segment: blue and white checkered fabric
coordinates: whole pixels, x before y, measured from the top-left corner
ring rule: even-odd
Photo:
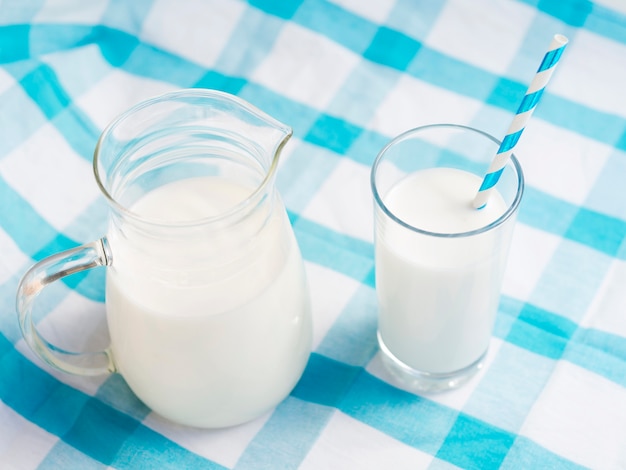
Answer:
[[[20,469],[159,468],[314,469],[449,468],[626,468],[626,34],[626,11],[619,0],[443,0],[291,0],[211,1],[139,0],[9,0],[0,3],[0,468]],[[163,421],[135,398],[119,375],[82,379],[59,374],[40,364],[21,339],[14,307],[16,286],[29,265],[47,255],[97,238],[104,233],[107,209],[92,176],[91,159],[97,136],[114,116],[144,98],[182,87],[210,87],[236,94],[293,127],[295,136],[286,149],[277,180],[305,258],[314,309],[314,351],[300,384],[272,413],[245,425],[217,431],[188,429]],[[455,122],[503,135],[554,32],[566,34],[571,42],[516,152],[524,168],[528,183],[512,245],[494,337],[485,369],[466,387],[442,395],[419,396],[392,386],[381,366],[377,349],[369,168],[378,150],[395,134],[426,123]],[[34,314],[43,335],[70,350],[98,349],[108,343],[103,313],[103,273],[98,271],[45,289]]]

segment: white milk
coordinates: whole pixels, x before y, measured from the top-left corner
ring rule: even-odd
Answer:
[[[306,365],[311,345],[311,320],[302,260],[282,204],[275,198],[268,220],[263,219],[269,212],[255,214],[227,231],[207,233],[190,229],[182,241],[164,233],[145,232],[125,221],[110,237],[114,263],[107,277],[107,312],[115,364],[131,388],[150,408],[169,419],[192,426],[221,427],[248,421],[277,405],[293,388]],[[214,177],[201,177],[168,184],[147,194],[132,207],[132,211],[152,219],[186,221],[222,213],[249,195],[251,190]],[[247,236],[256,233],[253,241]]]
[[[379,299],[379,331],[384,344],[396,358],[417,371],[432,373],[451,373],[468,366],[480,358],[487,350],[492,330],[507,253],[512,223],[505,224],[494,231],[462,238],[445,238],[416,233],[391,221],[377,209],[376,266],[376,282]],[[481,210],[474,209],[471,204],[481,181],[476,175],[450,168],[433,168],[410,174],[394,186],[383,198],[385,205],[399,218],[414,227],[437,233],[461,233],[481,228],[499,218],[506,210],[506,205],[499,194],[495,191],[486,207]]]

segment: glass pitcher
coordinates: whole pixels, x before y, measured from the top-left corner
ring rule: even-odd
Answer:
[[[16,296],[19,320],[26,343],[49,365],[67,373],[89,375],[119,372],[138,397],[154,411],[175,422],[198,427],[224,427],[248,421],[273,408],[292,390],[304,370],[311,348],[312,329],[308,290],[302,258],[283,204],[274,184],[280,151],[291,136],[291,129],[235,96],[212,90],[191,89],[172,92],[141,103],[121,115],[105,129],[97,144],[94,157],[95,179],[110,207],[108,234],[99,240],[46,258],[33,266],[22,279]],[[31,315],[33,301],[46,285],[65,276],[97,266],[106,266],[106,310],[111,346],[98,353],[66,352],[48,343],[37,331]]]

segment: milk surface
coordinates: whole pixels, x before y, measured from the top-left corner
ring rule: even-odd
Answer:
[[[417,371],[433,373],[449,373],[462,369],[480,358],[488,346],[499,299],[499,292],[505,265],[512,223],[506,223],[494,230],[476,235],[453,238],[418,233],[389,220],[377,207],[376,256],[376,283],[379,300],[379,330],[382,341],[396,358]],[[507,207],[501,196],[495,191],[485,208],[477,210],[472,207],[472,201],[481,182],[478,176],[457,169],[445,168],[433,168],[410,174],[390,189],[382,198],[389,210],[407,224],[426,231],[441,234],[470,232],[494,222],[505,212]]]
[[[107,275],[107,312],[115,364],[133,391],[154,411],[179,423],[203,427],[224,427],[253,419],[278,404],[294,387],[304,368],[310,351],[311,323],[308,296],[301,257],[282,204],[277,198],[271,211],[260,211],[244,219],[225,222],[222,230],[206,232],[195,227],[184,230],[182,239],[170,236],[170,231],[148,230],[125,221],[110,236],[114,262]],[[184,223],[225,213],[248,196],[253,190],[216,177],[199,177],[168,184],[149,193],[133,205],[130,211],[152,220]]]

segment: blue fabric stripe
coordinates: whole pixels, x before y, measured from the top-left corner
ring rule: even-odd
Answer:
[[[209,71],[202,76],[193,86],[196,88],[203,88],[216,89],[233,94],[239,94],[246,84],[246,80],[240,78],[227,76],[217,72]]]
[[[300,7],[302,0],[295,0],[287,2],[278,2],[271,0],[248,0],[249,4],[264,11],[269,14],[277,16],[284,19],[290,19]]]
[[[276,185],[280,192],[281,196],[292,216],[298,218],[294,215],[304,210],[326,179],[336,166],[341,157],[334,153],[302,141],[292,152],[292,157],[282,162],[281,170],[277,174]],[[315,167],[315,171],[310,170]]]
[[[341,403],[339,408],[346,414],[406,444],[431,454],[435,455],[445,440],[450,430],[454,425],[459,412],[421,397],[396,388],[362,371],[358,376]]]
[[[37,470],[56,470],[68,468],[68,462],[71,462],[73,468],[84,470],[107,470],[108,466],[96,460],[60,440],[45,456],[44,460],[37,466]]]
[[[523,308],[525,304],[522,300],[518,299],[502,294],[501,293],[498,311],[498,315],[496,315],[496,321],[494,327],[493,335],[500,338],[504,339],[511,329],[513,325]]]
[[[342,399],[354,382],[358,374],[362,371],[361,367],[350,366],[344,363],[336,361],[315,353],[311,353],[305,372],[297,385],[290,395],[303,400],[331,407],[338,407]]]
[[[13,351],[13,344],[3,335],[5,334],[0,333],[0,361],[2,360],[3,356]]]
[[[247,8],[239,18],[235,27],[231,32],[227,43],[223,47],[215,64],[214,70],[229,75],[239,77],[250,77],[268,55],[286,23],[280,18],[267,15],[263,11],[253,8]],[[254,45],[254,47],[242,47],[242,45]]]
[[[350,158],[354,161],[368,166],[372,165],[379,150],[383,148],[389,141],[390,137],[371,131],[363,131],[346,152],[345,156]]]
[[[4,354],[0,360],[0,400],[21,415],[42,427],[48,423],[53,422],[58,426],[62,426],[63,422],[57,423],[53,417],[47,418],[46,413],[57,412],[57,406],[51,408],[48,404],[52,398],[60,396],[57,387],[62,387],[64,393],[71,388],[60,384],[33,364],[21,356],[15,349],[11,350]],[[67,410],[71,407],[70,403],[76,402],[76,398],[67,396],[68,403],[64,405]],[[61,395],[72,395],[71,391]],[[36,417],[38,421],[33,421]]]
[[[462,95],[482,101],[489,96],[500,79],[500,77],[465,62],[454,59],[422,44],[413,61],[406,67],[406,72],[413,77],[436,86],[453,91]],[[523,84],[519,84],[523,95],[525,88]],[[515,102],[516,107],[519,102],[518,97]]]
[[[43,219],[41,217],[26,200],[25,200],[11,187],[7,183],[0,175],[0,217],[0,223],[3,229],[17,244],[21,251],[28,254],[37,253],[41,256],[47,252],[53,253],[45,248],[49,243],[55,243],[55,238],[57,234],[56,230]]]
[[[528,225],[559,236],[566,233],[578,211],[578,207],[566,201],[562,200],[530,186],[526,186],[522,202],[518,214],[518,221]]]
[[[296,236],[298,240],[304,259],[317,263],[349,276],[356,280],[363,281],[367,279],[373,266],[373,244],[340,234],[309,220],[294,214],[290,214]]]
[[[279,404],[269,419],[247,447],[235,465],[234,470],[272,470],[278,467],[288,469],[297,468],[304,459],[330,419],[335,412],[333,408],[303,401],[291,396]],[[295,415],[298,419],[294,420]]]
[[[365,367],[371,360],[378,350],[376,334],[378,324],[376,294],[374,289],[365,285],[361,285],[344,308],[339,316],[332,325],[317,348],[316,352],[330,359],[338,361],[348,365]],[[371,272],[373,282],[374,268]]]
[[[76,153],[78,155],[91,162],[96,143],[99,137],[100,131],[81,109],[76,105],[72,103],[53,118],[52,123],[55,127],[63,136],[65,140]]]
[[[187,469],[225,470],[225,467],[191,452],[187,450],[147,427],[139,426],[130,436],[126,436],[124,441],[117,451],[111,466],[116,469],[122,470],[147,469],[172,470]]]
[[[135,44],[130,42],[125,45],[129,50],[123,53],[129,57],[118,66],[122,69],[133,75],[139,75],[144,77],[167,82],[174,84],[182,88],[188,88],[195,84],[199,87],[198,82],[206,80],[208,74],[205,69],[192,62],[183,59],[166,51],[144,43]]]
[[[53,123],[68,143],[79,156],[91,161],[94,147],[100,132],[80,109],[72,103],[70,95],[65,91],[53,69],[43,63],[33,68],[20,79],[19,83],[24,91],[36,104],[44,116]],[[28,130],[33,133],[35,128]]]
[[[18,24],[0,25],[0,63],[9,63],[25,59],[30,57],[29,36],[30,38],[30,25]]]
[[[104,58],[112,65],[118,67],[123,65],[137,46],[139,45],[139,39],[132,35],[123,31],[104,26],[95,26],[90,34],[89,41],[98,45]]]
[[[504,460],[515,439],[515,435],[467,415],[460,414],[454,424],[441,447],[435,457],[450,462],[462,468],[474,468],[478,469],[493,468],[498,468]]]
[[[29,57],[38,57],[55,52],[64,51],[83,46],[89,39],[90,35],[93,31],[95,27],[86,25],[74,24],[69,25],[67,24],[35,23],[30,26],[31,29],[29,37],[30,46],[29,51]]]
[[[98,137],[99,132],[83,112],[71,103],[71,98],[61,85],[55,73],[49,66],[42,64],[20,80],[20,84],[24,90],[38,106],[47,119],[51,120],[77,154],[88,160],[92,159],[93,150]]]
[[[593,14],[586,19],[585,28],[597,34],[624,44],[626,44],[626,29],[622,23],[616,21],[614,11],[602,5],[592,4],[592,10]]]
[[[624,131],[619,138],[615,145],[617,148],[626,152],[626,127],[625,125]]]
[[[111,374],[106,380],[98,389],[96,395],[97,399],[141,422],[150,412],[150,409],[137,398],[131,390],[120,374]]]
[[[541,106],[537,107],[534,115],[546,121],[596,141],[606,143],[610,145],[615,145],[626,130],[626,125],[622,117],[603,112],[548,93],[543,93]]]
[[[361,53],[367,49],[378,30],[378,26],[363,18],[353,14],[333,3],[307,0],[303,2],[301,6],[295,14],[293,20],[302,26],[319,33],[353,51]]]
[[[507,431],[515,433],[520,432],[533,406],[544,390],[558,362],[503,341],[488,368],[463,407],[463,411],[469,415],[479,417],[490,424]],[[501,308],[498,317],[504,317],[503,313]]]
[[[539,355],[552,359],[564,359],[592,372],[600,375],[622,386],[626,386],[626,338],[613,334],[594,329],[579,328],[573,321],[526,302],[516,320],[502,338],[510,343]]]
[[[106,405],[102,402],[94,398],[89,398],[82,407],[78,416],[72,426],[63,436],[63,441],[98,461],[108,465],[113,463],[117,454],[129,436],[131,436],[140,425],[138,421]],[[99,423],[95,427],[94,423]]]
[[[289,124],[293,129],[295,137],[303,138],[314,123],[320,116],[320,111],[312,108],[304,104],[293,101],[265,87],[252,83],[247,83],[240,92],[239,96],[260,108],[278,120]]]
[[[553,359],[560,359],[577,325],[571,321],[527,303],[519,314],[518,319],[512,326],[511,330],[506,337],[506,341],[543,356]]]
[[[592,9],[592,3],[587,0],[575,0],[566,2],[550,0],[539,0],[536,6],[539,10],[556,18],[572,26],[579,27],[584,25]]]
[[[401,31],[412,37],[419,38],[426,38],[429,33],[437,22],[437,19],[446,6],[444,2],[433,2],[429,0],[396,0],[391,11],[384,22],[392,28]]]
[[[592,303],[598,292],[606,275],[614,261],[611,257],[595,249],[567,239],[561,239],[541,274],[529,299],[526,300],[569,319],[579,324],[587,314]],[[574,292],[576,295],[567,295]]]
[[[380,27],[370,44],[363,54],[363,57],[377,63],[384,65],[389,66],[398,70],[406,70],[408,66],[421,48],[421,43],[401,33],[386,27]]]
[[[579,329],[563,354],[563,358],[579,366],[602,376],[626,388],[626,338],[617,335],[594,329]]]
[[[537,469],[541,468],[545,469],[562,470],[583,470],[588,468],[577,464],[549,451],[530,439],[524,436],[517,436],[513,445],[510,449],[501,467],[502,470],[531,469]]]
[[[362,131],[360,127],[352,125],[344,120],[335,118],[327,115],[321,115],[305,137],[306,141],[329,149],[336,152],[341,155],[346,153],[355,140],[357,139]]]
[[[611,256],[617,256],[620,250],[621,245],[626,236],[626,221],[619,219],[584,208],[580,208],[569,227],[564,236],[571,240],[590,246],[598,250]]]
[[[516,82],[506,78],[501,78],[496,81],[490,94],[486,98],[485,103],[513,112],[517,112],[516,111],[520,105],[520,97],[523,97],[526,91],[526,87],[522,83]]]

